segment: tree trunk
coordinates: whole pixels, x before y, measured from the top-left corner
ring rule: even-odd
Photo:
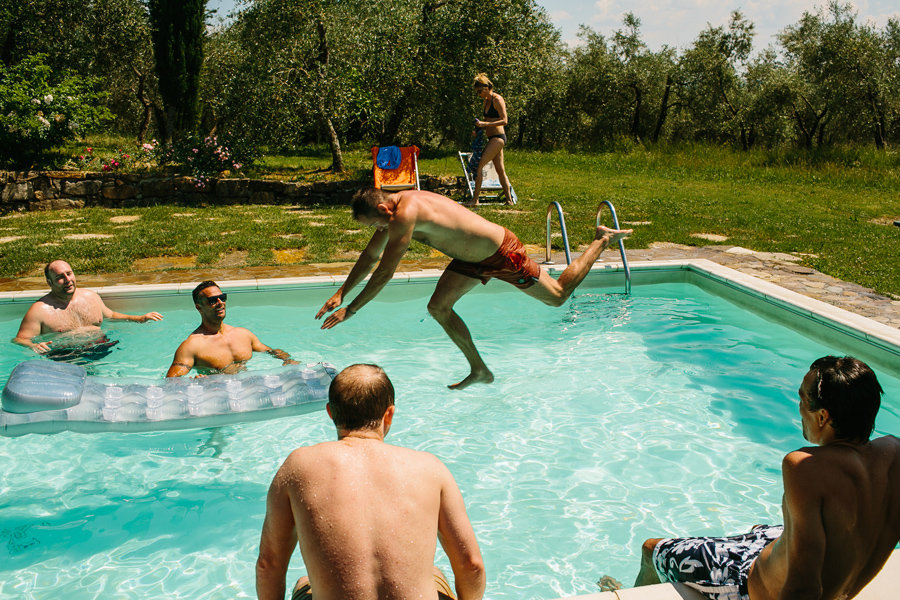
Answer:
[[[325,104],[326,74],[329,58],[329,50],[327,40],[327,34],[324,24],[323,16],[319,15],[317,22],[317,30],[319,38],[319,54],[316,60],[319,64],[318,70],[319,74],[319,86],[317,92],[319,118],[331,150],[332,158],[331,170],[336,173],[343,173],[345,169],[339,140]]]
[[[318,105],[320,121],[330,147],[332,156],[332,161],[331,170],[336,173],[343,173],[345,170],[339,139],[332,122],[326,111],[324,100],[320,95]]]
[[[740,131],[740,139],[743,151],[747,151],[748,149],[747,128],[742,118],[738,118],[738,123]],[[725,102],[726,106],[731,113],[732,117],[739,117],[739,112],[730,101],[724,88],[724,86],[720,85],[721,90],[721,94]]]
[[[653,143],[657,143],[666,119],[668,110],[668,103],[671,87],[673,82],[672,81],[671,75],[667,75],[666,83],[655,130],[652,139]]]
[[[165,112],[158,104],[154,103],[152,105],[153,114],[155,118],[157,126],[157,131],[163,143],[171,143],[170,139],[167,141],[165,137],[166,133],[169,129]]]
[[[812,148],[812,142],[814,131],[809,131],[806,126],[799,112],[795,109],[793,111],[793,115],[800,131],[803,137],[804,147],[808,150]]]
[[[642,102],[642,93],[640,88],[636,84],[632,84],[635,94],[635,105],[632,122],[631,131],[632,137],[635,142],[640,142],[640,113]]]
[[[823,147],[825,144],[825,133],[826,125],[831,121],[830,116],[827,112],[827,109],[824,109],[820,115],[817,121],[818,125],[818,130],[817,143],[818,147]]]
[[[885,143],[886,133],[885,118],[884,111],[880,108],[874,95],[870,91],[869,96],[873,117],[874,139],[876,148],[883,151],[886,150],[886,141]]]
[[[828,108],[821,109],[823,110],[817,113],[810,103],[804,98],[808,109],[812,114],[813,120],[810,127],[807,127],[799,110],[792,103],[792,110],[794,118],[804,138],[804,146],[807,150],[812,148],[814,139],[818,139],[818,145],[821,146],[823,142],[825,119],[828,114]]]
[[[384,146],[399,145],[399,130],[403,122],[407,117],[409,97],[409,93],[405,89],[398,97],[396,102],[393,107],[384,129],[379,139],[379,145]]]
[[[151,122],[152,108],[151,104],[144,91],[146,76],[132,66],[134,72],[138,77],[138,89],[136,93],[137,98],[143,107],[143,117],[138,136],[138,144],[141,145],[144,143]]]
[[[812,146],[812,132],[808,131],[801,114],[793,104],[791,101],[792,107],[792,114],[799,130],[803,137],[804,143],[804,147],[809,150]]]
[[[739,120],[740,136],[743,151],[748,151],[752,143],[752,135],[753,127],[751,126],[748,127],[742,119]]]

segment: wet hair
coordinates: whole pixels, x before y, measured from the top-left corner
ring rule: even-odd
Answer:
[[[486,73],[479,73],[474,80],[474,87],[480,88],[485,87],[492,90],[493,88],[493,84],[487,76]]]
[[[352,217],[356,220],[361,216],[372,218],[379,216],[377,208],[378,204],[387,202],[390,194],[381,189],[373,187],[368,187],[358,190],[351,199]]]
[[[192,293],[192,297],[195,304],[200,304],[200,292],[205,289],[212,287],[219,287],[217,283],[213,281],[208,280],[202,282],[193,289]]]
[[[333,421],[337,428],[346,431],[374,428],[379,424],[388,408],[394,404],[394,388],[383,369],[375,365],[363,364],[356,364],[342,370],[329,385],[329,405]]]
[[[824,408],[828,411],[837,438],[863,442],[868,441],[874,429],[876,415],[879,409],[883,391],[874,373],[864,362],[848,356],[844,357],[827,356],[814,361],[809,369],[815,373],[815,380],[810,384],[809,397],[810,408],[814,411]]]

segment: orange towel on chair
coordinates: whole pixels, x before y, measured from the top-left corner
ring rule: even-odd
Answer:
[[[408,185],[412,188],[417,188],[416,173],[416,163],[419,150],[416,146],[400,147],[401,159],[400,165],[396,169],[388,170],[380,169],[377,165],[377,155],[380,147],[373,147],[372,151],[374,178],[375,187],[380,189],[386,185]]]

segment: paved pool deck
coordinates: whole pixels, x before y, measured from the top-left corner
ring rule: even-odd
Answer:
[[[638,588],[628,588],[615,591],[561,598],[555,600],[705,600],[705,597],[694,590],[682,584],[660,584]],[[896,600],[900,586],[900,550],[895,550],[877,577],[854,598],[858,600]]]

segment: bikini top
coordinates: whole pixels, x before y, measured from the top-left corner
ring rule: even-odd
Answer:
[[[490,104],[488,110],[483,112],[483,118],[499,118],[500,114],[494,106],[493,103],[494,99],[492,95]]]

